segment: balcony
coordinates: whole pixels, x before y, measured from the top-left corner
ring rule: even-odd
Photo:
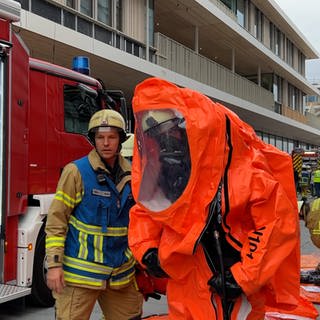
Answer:
[[[245,78],[233,72],[221,65],[197,53],[191,49],[171,39],[160,33],[155,33],[156,63],[161,66],[190,78],[227,93],[265,108],[272,111],[275,111],[275,104],[273,94],[269,91],[259,86]]]
[[[282,105],[274,101],[273,93],[259,86],[245,78],[233,72],[221,65],[197,53],[191,49],[171,39],[160,33],[155,33],[156,60],[156,64],[195,80],[244,100],[248,101],[294,120],[318,129],[320,128],[320,118],[310,113],[302,114],[294,110],[287,106]]]

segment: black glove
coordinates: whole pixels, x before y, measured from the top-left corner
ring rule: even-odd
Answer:
[[[160,263],[158,257],[158,249],[154,248],[150,248],[144,255],[142,259],[142,263],[147,267],[147,271],[150,275],[155,277],[162,278],[168,277],[168,276],[165,271],[161,268]]]
[[[234,300],[241,295],[242,291],[241,287],[238,285],[233,276],[230,270],[226,270],[225,273],[225,283],[226,297],[223,297],[223,287],[222,278],[221,274],[216,275],[211,278],[208,282],[208,283],[217,293],[221,298],[225,298],[228,300]]]

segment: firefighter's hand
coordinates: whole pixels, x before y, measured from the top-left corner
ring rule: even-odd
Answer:
[[[168,276],[165,271],[161,268],[160,263],[158,257],[158,249],[154,248],[150,248],[144,255],[142,259],[142,263],[146,266],[147,270],[148,273],[152,276],[160,278],[164,278],[168,277]]]
[[[222,278],[221,274],[216,275],[211,278],[208,282],[208,283],[217,293],[221,298],[225,298],[228,300],[233,300],[240,296],[242,292],[242,290],[235,280],[230,270],[226,270],[225,273],[225,289],[226,297],[224,297],[223,286]]]
[[[52,267],[54,268],[49,268],[47,274],[47,284],[48,288],[54,291],[59,294],[60,293],[62,292],[65,286],[63,270],[62,267]]]

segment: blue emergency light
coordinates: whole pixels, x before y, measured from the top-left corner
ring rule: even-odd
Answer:
[[[76,71],[83,74],[88,75],[90,74],[89,59],[88,57],[82,56],[77,56],[73,58],[72,66],[72,70]]]

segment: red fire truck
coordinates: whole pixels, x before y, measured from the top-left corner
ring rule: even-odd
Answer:
[[[44,226],[49,205],[54,195],[57,182],[62,169],[66,163],[82,156],[90,150],[91,146],[85,135],[90,117],[95,111],[105,107],[116,107],[125,110],[125,101],[120,92],[105,90],[99,81],[79,72],[30,58],[27,50],[21,39],[12,30],[12,22],[19,21],[20,15],[20,4],[12,0],[0,0],[0,173],[0,303],[26,296],[39,306],[53,306],[53,300],[45,282],[46,270]]]
[[[292,152],[293,166],[295,170],[296,171],[300,174],[302,170],[303,166],[310,170],[316,169],[320,164],[320,153],[318,149],[312,150],[305,150],[301,148],[295,148]]]

